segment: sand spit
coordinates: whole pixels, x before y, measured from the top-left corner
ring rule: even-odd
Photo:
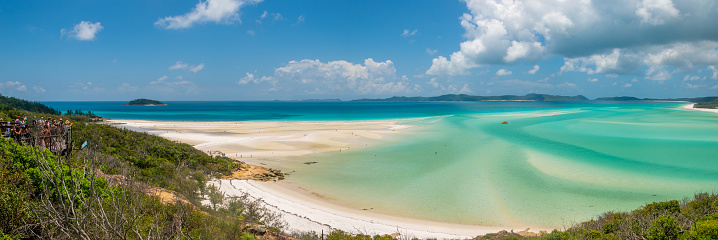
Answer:
[[[714,109],[698,108],[694,108],[695,103],[690,104],[684,105],[679,108],[684,109],[699,111],[707,112],[718,113],[718,109]]]

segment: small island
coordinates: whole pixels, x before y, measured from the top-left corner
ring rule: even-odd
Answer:
[[[132,105],[151,106],[163,106],[168,104],[166,104],[156,100],[147,99],[141,98],[143,99],[136,99],[131,101],[127,104],[123,104],[126,105]]]

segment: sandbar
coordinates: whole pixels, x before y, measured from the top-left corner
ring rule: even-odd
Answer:
[[[684,105],[679,108],[684,109],[699,111],[708,112],[717,113],[718,115],[718,109],[714,109],[700,108],[694,108],[695,103],[690,104]]]
[[[415,120],[408,120],[289,122],[270,121],[264,122],[214,122],[123,120],[109,120],[120,127],[147,132],[171,140],[190,144],[200,150],[213,154],[219,154],[252,164],[267,165],[274,168],[289,163],[297,164],[295,158],[309,154],[317,154],[336,151],[350,151],[392,140],[403,132],[414,131],[415,125],[405,124]],[[536,232],[550,229],[532,228],[528,226],[518,226],[514,227],[467,225],[440,222],[388,215],[366,210],[356,209],[323,199],[290,182],[262,182],[250,180],[217,180],[212,181],[229,197],[241,195],[244,191],[253,197],[260,198],[269,208],[282,213],[289,226],[289,231],[311,231],[327,234],[333,230],[374,235],[398,233],[405,237],[448,239],[463,239],[503,230],[529,231]]]

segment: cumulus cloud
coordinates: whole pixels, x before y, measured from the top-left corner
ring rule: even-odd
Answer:
[[[18,81],[8,81],[4,83],[0,82],[0,89],[9,88],[16,89],[14,90],[21,91],[26,91],[27,89],[27,87]]]
[[[528,74],[534,74],[538,72],[540,68],[540,66],[538,65],[534,65],[532,70],[530,70],[529,69]]]
[[[209,0],[201,1],[189,12],[183,15],[171,16],[162,18],[155,22],[155,26],[166,29],[180,29],[189,28],[198,23],[212,22],[222,24],[230,24],[236,22],[241,22],[239,17],[241,8],[247,5],[255,4],[260,2],[263,0]]]
[[[512,74],[512,72],[507,70],[508,69],[499,69],[496,73],[497,76],[501,76],[510,75]]]
[[[368,57],[363,64],[356,64],[342,60],[338,61],[322,62],[318,60],[311,60],[291,61],[283,67],[276,68],[273,75],[258,77],[251,73],[246,73],[246,76],[239,80],[237,84],[261,83],[266,82],[272,85],[270,91],[284,90],[312,94],[329,94],[356,93],[364,95],[376,95],[402,93],[415,93],[421,90],[420,86],[410,83],[406,76],[397,76],[393,61],[377,62]]]
[[[432,50],[434,49],[427,48],[426,51],[429,55],[432,55],[437,53],[438,51],[436,50]]]
[[[204,63],[202,63],[198,65],[191,65],[184,63],[181,61],[177,61],[175,64],[167,68],[170,70],[182,70],[186,69],[195,73],[202,70],[204,67]]]
[[[538,61],[557,55],[563,57],[565,62],[562,71],[578,71],[590,74],[603,74],[610,76],[645,73],[647,79],[666,79],[669,75],[660,69],[676,68],[680,71],[689,71],[701,67],[718,65],[717,53],[718,35],[714,33],[718,26],[717,1],[630,0],[600,1],[576,1],[554,0],[540,1],[518,0],[464,0],[470,12],[460,17],[459,22],[464,29],[465,41],[459,44],[459,50],[448,56],[438,56],[432,60],[432,65],[425,73],[432,75],[467,75],[471,69],[490,64],[509,64]]]
[[[679,12],[674,6],[671,0],[641,0],[637,5],[636,14],[641,17],[642,22],[654,25],[659,25],[671,20],[679,16]]]
[[[586,81],[591,82],[597,82],[600,80],[597,78],[590,78]]]
[[[72,30],[68,30],[64,28],[61,31],[61,37],[66,35],[75,39],[83,41],[89,41],[94,40],[97,33],[104,28],[100,22],[92,23],[88,21],[81,21],[80,23],[76,24]]]

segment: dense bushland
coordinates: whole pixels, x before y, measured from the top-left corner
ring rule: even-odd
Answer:
[[[701,108],[714,109],[718,109],[718,99],[707,102],[700,102],[695,104],[694,107],[695,108]]]

